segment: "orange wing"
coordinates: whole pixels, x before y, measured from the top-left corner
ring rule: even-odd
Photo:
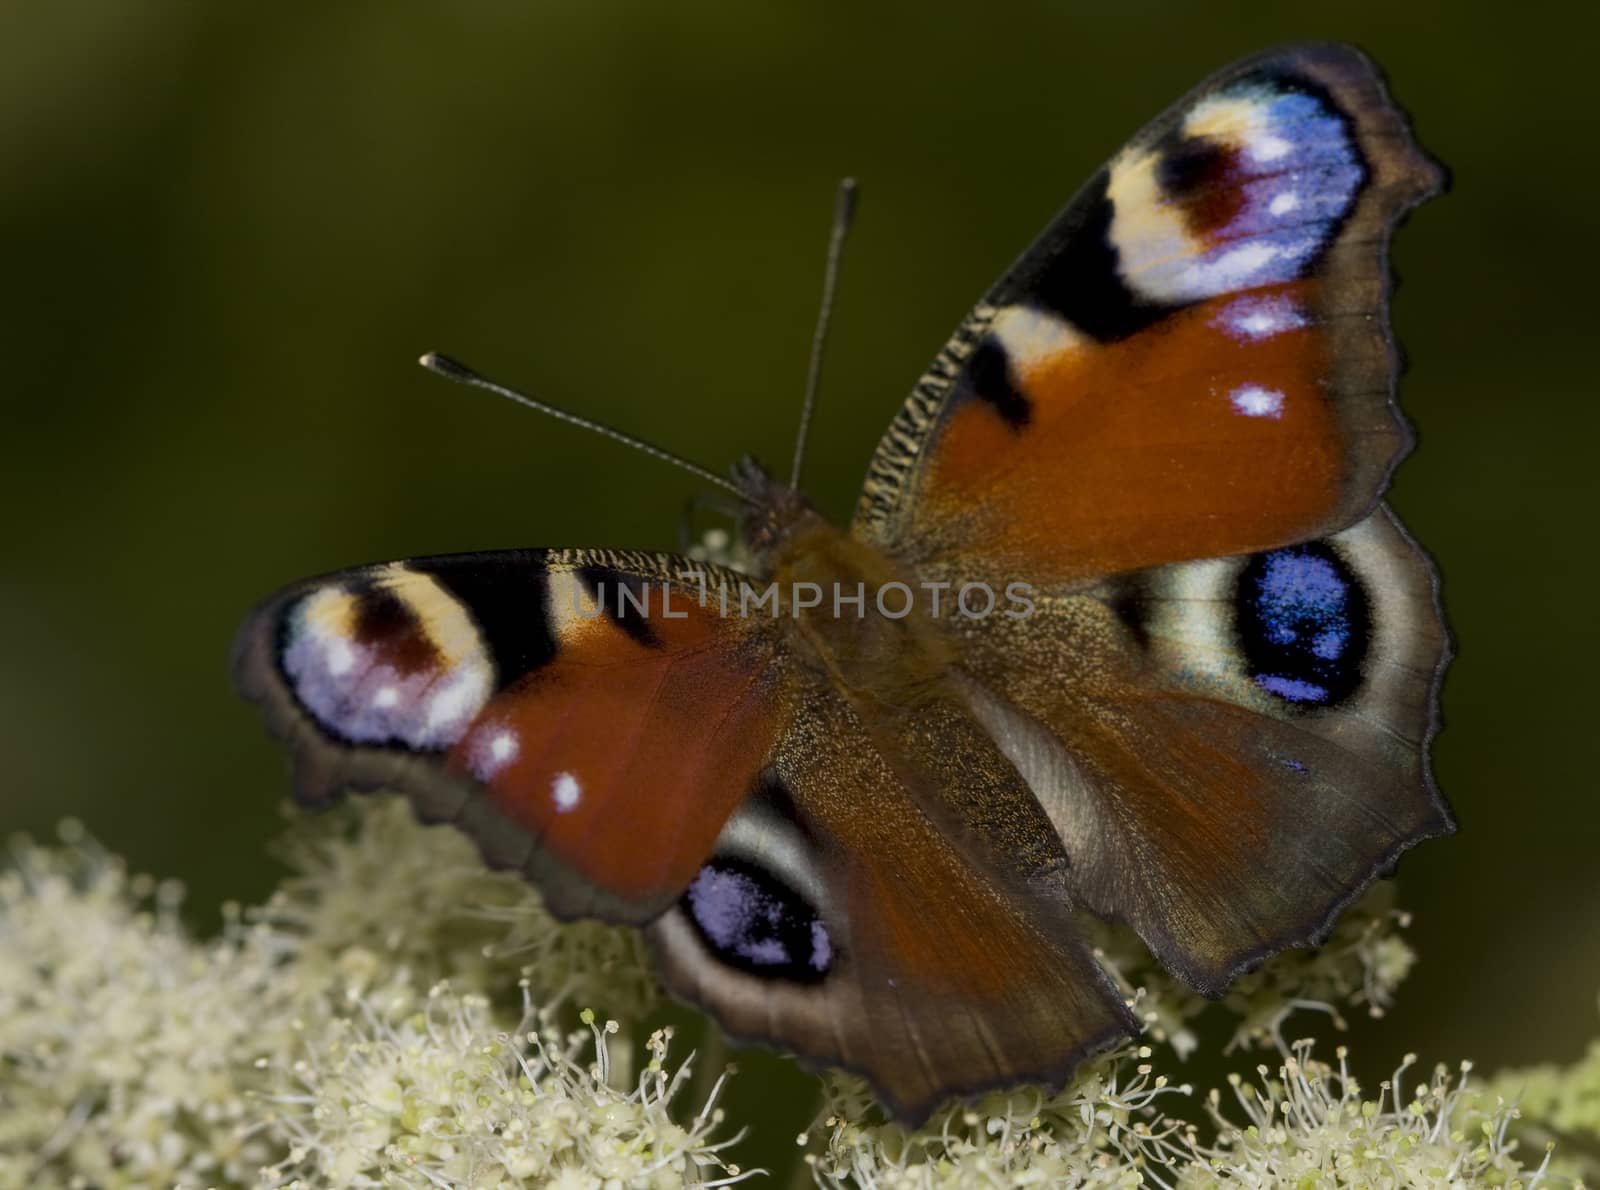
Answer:
[[[738,576],[667,555],[538,550],[423,559],[363,569],[302,583],[278,595],[255,614],[241,634],[237,668],[241,688],[265,707],[275,730],[293,745],[301,800],[317,804],[346,789],[404,791],[427,820],[453,820],[473,836],[491,864],[523,870],[540,883],[554,912],[638,922],[656,915],[685,890],[773,748],[776,733],[770,664],[778,641],[769,621],[720,616],[716,593]],[[690,569],[706,574],[706,585],[679,576]]]
[[[1399,215],[1440,186],[1441,172],[1418,151],[1369,62],[1351,48],[1311,47],[1246,61],[1213,78],[1147,128],[1099,173],[963,324],[900,414],[873,460],[854,530],[913,565],[937,569],[959,561],[965,575],[1059,585],[1183,560],[1254,552],[1325,535],[1360,520],[1374,505],[1408,438],[1391,400],[1395,358],[1387,333],[1384,246]]]

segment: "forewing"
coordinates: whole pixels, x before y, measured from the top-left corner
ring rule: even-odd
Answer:
[[[1077,582],[1178,561],[1262,551],[1331,534],[1371,511],[1408,437],[1391,399],[1396,361],[1387,326],[1387,239],[1402,213],[1438,188],[1443,175],[1417,148],[1369,60],[1346,46],[1311,45],[1249,59],[1215,76],[1145,129],[1088,184],[958,329],[892,425],[873,459],[854,530],[917,568],[957,567],[965,577],[1052,584]]]
[[[355,570],[298,584],[270,599],[246,623],[236,649],[236,680],[292,749],[300,800],[316,805],[345,790],[403,791],[424,819],[453,821],[471,835],[492,865],[521,870],[541,885],[553,912],[642,923],[682,894],[775,745],[778,731],[770,674],[777,638],[770,621],[721,615],[719,596],[738,576],[670,555],[583,551],[534,550],[427,558]]]

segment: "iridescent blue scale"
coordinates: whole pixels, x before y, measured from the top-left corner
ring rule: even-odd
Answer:
[[[1369,616],[1366,594],[1352,569],[1325,543],[1314,543],[1253,556],[1239,577],[1236,601],[1236,630],[1247,661],[1248,674],[1258,687],[1293,705],[1330,706],[1343,701],[1357,690],[1367,649]]]

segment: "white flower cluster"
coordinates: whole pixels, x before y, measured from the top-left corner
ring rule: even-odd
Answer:
[[[71,826],[55,850],[18,843],[0,867],[0,1187],[80,1190],[407,1187],[430,1190],[504,1190],[524,1186],[713,1187],[749,1177],[725,1157],[738,1121],[761,1127],[759,1088],[691,1080],[689,1061],[668,1062],[669,1029],[648,1036],[635,1072],[631,1040],[660,993],[634,931],[555,923],[520,879],[488,872],[455,831],[418,827],[402,803],[361,798],[341,813],[296,824],[285,849],[295,872],[262,908],[228,911],[220,938],[197,942],[180,925],[178,889],[133,876]],[[1578,1162],[1549,1165],[1539,1127],[1600,1134],[1595,1062],[1519,1076],[1543,1115],[1519,1122],[1506,1081],[1469,1089],[1465,1067],[1410,1088],[1406,1065],[1369,1097],[1349,1074],[1342,1049],[1334,1068],[1316,1061],[1308,1043],[1283,1041],[1283,1018],[1298,1007],[1383,1009],[1412,960],[1384,891],[1349,911],[1326,947],[1281,957],[1237,985],[1224,1005],[1237,1017],[1232,1046],[1265,1047],[1275,1060],[1203,1099],[1158,1073],[1163,1051],[1193,1048],[1189,1023],[1204,1004],[1159,969],[1131,936],[1107,929],[1095,941],[1148,1025],[1142,1042],[1089,1062],[1061,1092],[1023,1088],[946,1108],[914,1133],[888,1121],[863,1084],[842,1074],[823,1079],[823,1109],[796,1149],[799,1176],[823,1186],[1309,1187],[1535,1187],[1581,1171]],[[594,1003],[629,1023],[627,1030],[578,1010]]]
[[[68,828],[69,851],[49,852],[18,845],[10,869],[0,876],[0,1187],[194,1186],[247,1183],[275,1150],[259,1129],[260,1105],[251,1099],[253,1065],[293,1042],[282,1007],[293,998],[296,971],[267,952],[240,945],[237,931],[207,947],[187,939],[176,920],[177,890],[128,875]]]
[[[604,989],[608,1003],[642,1014],[657,993],[632,932],[557,925],[522,883],[484,871],[466,842],[452,830],[418,828],[402,804],[375,800],[348,811],[350,830],[297,830],[293,850],[301,870],[259,914],[230,911],[221,939],[206,945],[189,938],[178,921],[176,888],[133,877],[71,827],[60,851],[17,844],[0,882],[0,1187],[89,1190],[271,1186],[481,1188],[553,1184],[669,1187],[720,1185],[741,1176],[720,1159],[721,1109],[683,1103],[687,1063],[668,1071],[666,1033],[649,1038],[647,1067],[635,1078],[615,1063],[605,1028],[560,1029],[558,1009]]]
[[[1073,1084],[1054,1096],[1025,1091],[988,1097],[973,1106],[948,1108],[915,1134],[883,1121],[858,1082],[841,1079],[828,1082],[824,1144],[805,1158],[820,1186],[907,1190],[953,1187],[1158,1187],[1164,1190],[1216,1190],[1223,1187],[1292,1187],[1296,1190],[1433,1187],[1532,1189],[1552,1182],[1547,1149],[1536,1169],[1526,1170],[1508,1130],[1518,1114],[1498,1099],[1487,1113],[1474,1105],[1465,1063],[1455,1079],[1442,1066],[1407,1098],[1402,1089],[1411,1058],[1369,1099],[1348,1070],[1343,1046],[1335,1069],[1313,1059],[1311,1041],[1298,1041],[1281,1049],[1276,1067],[1259,1065],[1256,1082],[1230,1077],[1228,1094],[1213,1090],[1205,1100],[1208,1125],[1202,1128],[1167,1110],[1184,1106],[1192,1088],[1172,1086],[1153,1073],[1148,1046],[1107,1056],[1081,1072]]]
[[[1163,1115],[1155,1102],[1166,1095],[1190,1095],[1189,1086],[1174,1086],[1153,1071],[1149,1046],[1119,1050],[1082,1066],[1069,1087],[1053,1095],[1034,1090],[989,1095],[971,1106],[949,1106],[914,1133],[886,1121],[862,1082],[849,1076],[831,1075],[825,1082],[825,1107],[816,1131],[822,1133],[820,1151],[807,1152],[804,1158],[819,1185],[830,1187],[863,1186],[894,1190],[941,1187],[1130,1187],[1144,1185],[1151,1171],[1179,1166],[1193,1155],[1195,1139],[1188,1125]],[[799,1144],[816,1149],[813,1136],[802,1134]]]
[[[416,1006],[402,994],[375,1011],[336,1017],[301,1046],[302,1057],[272,1064],[277,1090],[265,1098],[281,1110],[274,1131],[291,1142],[283,1159],[261,1172],[265,1183],[286,1188],[386,1185],[504,1190],[531,1185],[585,1187],[599,1184],[661,1188],[726,1185],[748,1177],[717,1155],[734,1140],[712,1141],[724,1117],[714,1103],[720,1084],[692,1119],[680,1124],[671,1110],[690,1073],[687,1063],[667,1072],[668,1031],[653,1033],[647,1044],[650,1060],[632,1091],[619,1091],[606,1038],[618,1024],[597,1025],[587,1012],[588,1031],[562,1035],[525,1027],[541,1017],[532,1007],[516,1030],[500,1029],[488,1000],[439,984]],[[586,1045],[594,1061],[579,1061]]]
[[[1219,1135],[1214,1145],[1197,1148],[1196,1160],[1182,1171],[1176,1185],[1189,1190],[1229,1185],[1316,1187],[1520,1187],[1532,1190],[1548,1180],[1548,1149],[1535,1169],[1526,1170],[1508,1133],[1517,1112],[1498,1102],[1488,1116],[1468,1108],[1470,1063],[1463,1062],[1455,1076],[1443,1065],[1407,1093],[1406,1078],[1416,1056],[1410,1055],[1370,1099],[1349,1072],[1345,1047],[1337,1049],[1337,1068],[1313,1059],[1311,1041],[1294,1042],[1274,1070],[1258,1065],[1255,1084],[1234,1076],[1229,1081],[1234,1114],[1222,1110],[1223,1094],[1211,1091],[1207,1105]]]

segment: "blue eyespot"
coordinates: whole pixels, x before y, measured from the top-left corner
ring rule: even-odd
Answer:
[[[740,859],[720,856],[702,867],[683,897],[684,906],[703,943],[720,959],[734,968],[761,977],[808,983],[819,982],[834,964],[834,949],[827,929],[815,910],[802,896],[759,866]]]
[[[1369,607],[1366,593],[1352,570],[1335,551],[1321,542],[1252,556],[1240,576],[1236,596],[1236,629],[1250,676],[1259,688],[1294,706],[1310,708],[1336,705],[1351,696],[1360,686],[1369,633]]]

